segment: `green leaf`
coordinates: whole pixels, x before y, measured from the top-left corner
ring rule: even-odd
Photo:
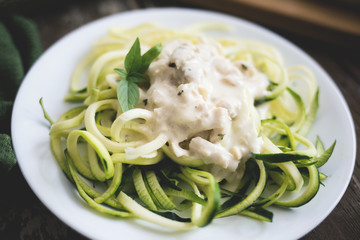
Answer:
[[[127,77],[127,73],[125,69],[123,69],[115,68],[114,71],[119,74],[122,78],[122,79],[126,79]]]
[[[130,73],[129,76],[128,74],[126,79],[129,81],[136,82],[136,83],[141,82],[147,81],[147,79],[144,75],[144,74],[136,72],[132,72],[134,73]]]
[[[139,98],[139,89],[136,83],[129,81],[125,80],[121,80],[118,85],[117,92],[117,96],[121,107],[123,112],[125,112],[133,108],[138,104]]]
[[[128,74],[133,72],[137,72],[140,67],[142,63],[141,51],[140,46],[139,38],[136,38],[135,42],[134,43],[126,56],[124,61],[125,69]]]
[[[141,73],[145,73],[149,67],[152,61],[157,58],[160,54],[162,50],[162,45],[163,44],[159,43],[158,44],[147,51],[142,57],[141,67],[139,68],[138,72]]]
[[[139,38],[137,38],[127,54],[125,58],[124,65],[125,69],[114,68],[114,71],[120,75],[122,79],[119,83],[117,89],[117,95],[119,103],[123,111],[124,112],[133,108],[138,104],[139,98],[139,89],[137,83],[146,81],[147,79],[144,74],[153,60],[159,55],[162,49],[162,45],[160,43],[153,47],[142,56],[141,55],[141,48]]]

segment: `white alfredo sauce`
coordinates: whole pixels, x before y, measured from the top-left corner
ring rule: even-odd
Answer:
[[[151,84],[149,89],[143,94],[142,98],[147,100],[146,108],[154,112],[154,116],[150,121],[154,138],[163,132],[168,138],[168,143],[176,156],[190,156],[201,159],[207,164],[204,168],[214,174],[217,179],[225,179],[229,182],[241,179],[243,173],[245,161],[249,158],[251,152],[260,152],[263,142],[258,135],[259,120],[257,112],[253,104],[254,98],[264,96],[268,85],[268,80],[266,76],[256,70],[254,66],[244,62],[232,62],[223,55],[220,46],[213,43],[201,42],[195,45],[185,40],[175,40],[164,45],[163,49],[160,55],[150,66],[147,72]]]

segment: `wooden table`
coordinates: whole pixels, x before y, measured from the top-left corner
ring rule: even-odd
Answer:
[[[18,167],[15,167],[10,174],[0,177],[1,196],[0,201],[0,239],[86,239],[56,218],[38,199],[31,190],[24,179]],[[65,34],[82,25],[95,19],[108,15],[132,9],[165,6],[194,7],[196,5],[186,4],[178,1],[154,0],[126,0],[122,1],[110,0],[92,0],[90,1],[74,1],[65,5],[57,5],[47,8],[44,12],[41,7],[37,10],[27,11],[26,15],[34,19],[38,26],[43,44],[45,50]],[[360,65],[359,48],[351,51],[329,45],[325,42],[319,42],[284,31],[272,26],[271,28],[299,46],[317,60],[320,64],[333,78],[344,95],[350,107],[355,123],[359,147],[360,105]],[[317,227],[302,239],[360,239],[360,171],[359,162],[357,162],[350,184],[344,196],[333,212]],[[359,153],[357,153],[357,161],[359,158]]]

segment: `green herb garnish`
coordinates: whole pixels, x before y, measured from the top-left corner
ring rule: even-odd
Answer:
[[[223,139],[225,135],[226,134],[218,134],[218,136],[219,136],[222,141]]]
[[[126,56],[124,63],[125,69],[114,68],[114,71],[119,74],[122,78],[118,85],[117,90],[117,96],[118,100],[123,112],[125,112],[133,108],[138,104],[139,98],[139,88],[137,83],[147,81],[145,74],[151,63],[156,57],[158,57],[162,49],[162,45],[160,43],[148,50],[145,54],[141,55],[141,51],[139,38],[137,38],[129,51]]]

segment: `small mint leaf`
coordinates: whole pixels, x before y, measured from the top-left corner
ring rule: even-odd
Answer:
[[[147,81],[147,79],[144,74],[139,73],[135,72],[136,73],[132,73],[127,76],[127,80],[130,81],[135,82],[135,83]]]
[[[139,98],[139,88],[137,85],[137,83],[146,81],[147,79],[144,74],[149,67],[152,61],[159,55],[162,50],[162,45],[160,43],[153,47],[142,56],[141,55],[141,48],[139,38],[137,38],[127,54],[124,61],[124,69],[115,68],[114,71],[119,74],[122,78],[118,85],[117,90],[117,96],[118,100],[123,112],[125,112],[133,108],[138,104]]]
[[[139,73],[145,73],[149,67],[152,61],[157,58],[160,54],[162,50],[162,45],[163,44],[159,43],[158,44],[150,49],[142,56],[142,60],[140,68],[138,70]]]
[[[136,83],[129,81],[125,80],[121,80],[118,85],[117,92],[117,96],[118,100],[123,112],[125,112],[133,108],[138,104],[139,98],[139,89]]]
[[[139,38],[136,38],[135,42],[134,43],[125,58],[124,64],[125,68],[125,69],[128,74],[133,72],[137,72],[140,67],[142,63],[141,51],[140,47],[140,43]]]
[[[122,78],[122,79],[126,79],[127,77],[127,73],[125,69],[123,69],[115,68],[114,71],[119,74]]]

